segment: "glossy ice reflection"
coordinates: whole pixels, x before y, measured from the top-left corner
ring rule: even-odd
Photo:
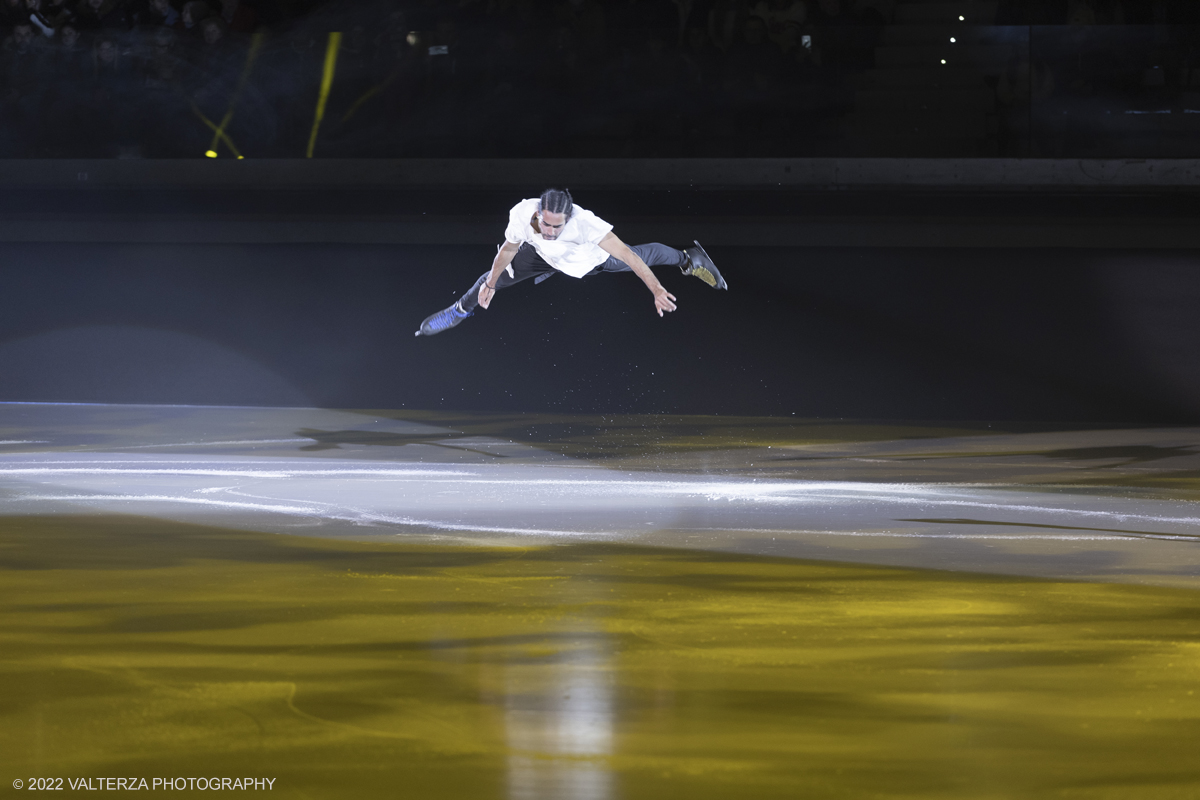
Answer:
[[[611,656],[604,639],[583,631],[579,646],[545,664],[511,664],[505,667],[504,734],[511,753],[507,759],[509,796],[515,800],[570,797],[582,800],[604,800],[615,795],[608,759],[614,752],[614,705]]]
[[[423,798],[870,796],[892,798],[1104,796],[1178,797],[1200,781],[1192,748],[1200,722],[1199,596],[1192,590],[1027,579],[741,556],[698,550],[583,544],[493,548],[356,542],[243,532],[120,516],[0,517],[0,717],[0,746],[13,768],[28,774],[200,774],[216,765],[242,776],[268,769],[296,797],[393,797],[398,785]]]
[[[0,751],[21,775],[272,773],[285,795],[306,798],[419,796],[433,798],[796,798],[1189,797],[1200,781],[1192,746],[1200,729],[1200,536],[1200,438],[1190,429],[1007,432],[767,421],[458,419],[300,409],[0,406]]]

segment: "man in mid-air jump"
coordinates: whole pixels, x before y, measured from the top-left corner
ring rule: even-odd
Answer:
[[[727,289],[726,282],[699,243],[682,251],[657,243],[628,246],[612,232],[612,226],[589,211],[574,204],[568,190],[548,189],[539,197],[523,200],[511,209],[504,242],[491,266],[455,304],[426,318],[415,335],[430,336],[452,328],[474,313],[476,305],[487,309],[496,291],[533,277],[537,283],[558,271],[579,278],[604,272],[634,272],[652,292],[658,315],[676,310],[675,297],[665,289],[652,272],[649,266],[678,266],[685,275],[693,275],[716,289]]]

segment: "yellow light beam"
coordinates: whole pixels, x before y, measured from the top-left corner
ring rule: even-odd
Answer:
[[[330,32],[329,37],[320,92],[310,139],[308,145],[306,157],[312,159],[320,124],[323,118],[335,71],[337,58],[340,47],[342,36],[342,32]]]
[[[340,124],[345,124],[350,118],[364,103],[390,86],[398,76],[400,70],[395,70],[381,83],[369,89],[353,104],[340,121]]]
[[[216,153],[218,144],[222,137],[226,128],[232,119],[238,101],[251,72],[263,41],[263,34],[260,32],[253,34],[246,62],[238,84],[231,98],[229,107],[219,126],[215,131],[209,152]]]
[[[213,122],[204,115],[197,105],[193,102],[191,105],[192,110],[202,122],[215,132],[216,138],[224,142],[230,151],[239,159],[243,157],[234,144],[231,138]],[[216,157],[216,152],[214,148],[205,153],[210,157]]]

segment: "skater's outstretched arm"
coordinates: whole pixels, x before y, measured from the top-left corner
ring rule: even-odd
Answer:
[[[478,297],[480,306],[487,310],[495,293],[496,282],[504,270],[512,261],[521,245],[506,241],[498,251],[491,268],[491,272],[484,284],[480,287]]]
[[[638,255],[610,231],[598,244],[603,249],[611,255],[629,266],[632,270],[647,286],[654,295],[657,314],[662,317],[665,311],[674,311],[677,307],[675,303],[676,298],[663,287],[651,270]]]

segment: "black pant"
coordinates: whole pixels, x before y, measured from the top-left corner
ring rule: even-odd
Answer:
[[[523,243],[510,264],[512,275],[507,268],[502,272],[496,282],[497,291],[525,280],[558,272],[543,259],[534,247]],[[659,243],[648,243],[629,247],[649,266],[683,266],[686,262],[686,256],[683,252]],[[490,275],[490,270],[483,274],[459,301],[464,310],[473,311],[478,304],[479,289]],[[610,255],[605,262],[591,270],[587,276],[610,272],[630,272],[630,266]]]

